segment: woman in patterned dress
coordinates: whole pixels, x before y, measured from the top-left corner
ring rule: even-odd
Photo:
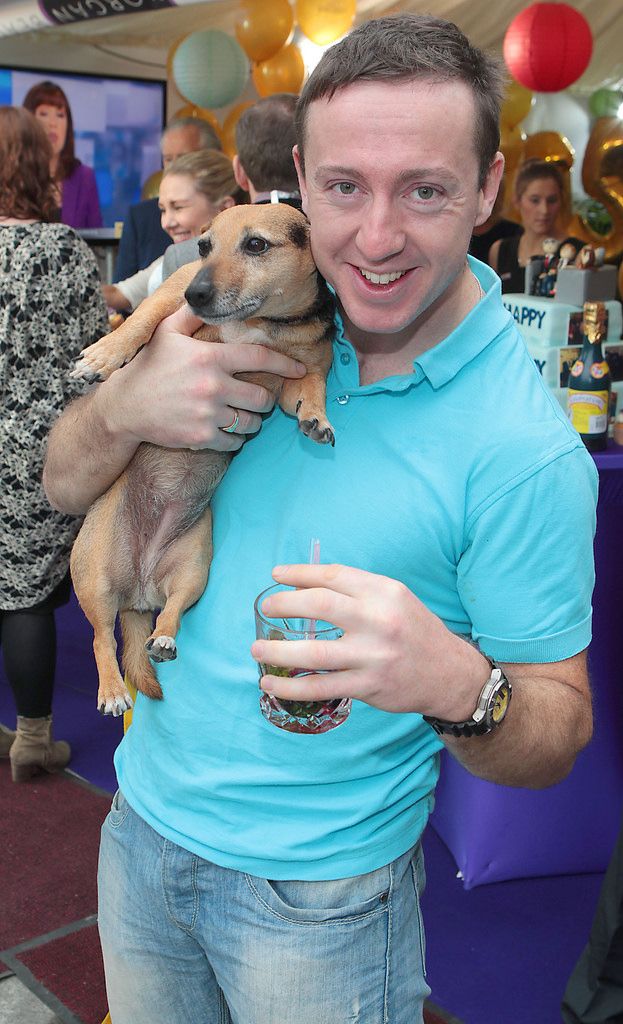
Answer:
[[[53,221],[56,209],[55,188],[49,171],[51,148],[44,131],[33,115],[22,108],[0,107],[0,645],[17,709],[17,734],[0,726],[0,756],[10,755],[13,781],[23,781],[42,768],[50,772],[65,767],[70,757],[69,744],[51,739],[51,713],[56,657],[55,608],[67,602],[70,590],[68,569],[70,550],[81,521],[51,509],[40,484],[49,427],[79,389],[68,374],[80,350],[106,332],[107,320],[95,257],[71,227]]]

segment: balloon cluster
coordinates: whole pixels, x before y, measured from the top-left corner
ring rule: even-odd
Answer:
[[[342,36],[351,28],[356,12],[356,0],[296,0],[294,8],[288,0],[240,0],[235,26],[235,38],[220,30],[197,31],[177,41],[168,53],[167,71],[178,91],[188,102],[175,116],[196,116],[209,121],[220,137],[225,151],[231,156],[235,151],[234,135],[236,123],[240,115],[253,101],[241,102],[231,109],[221,125],[212,108],[223,108],[238,99],[251,78],[259,97],[264,97],[280,92],[299,93],[305,77],[305,64],[299,47],[291,41],[295,25],[312,42],[322,46],[330,44]]]

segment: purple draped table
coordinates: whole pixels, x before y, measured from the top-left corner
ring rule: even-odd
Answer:
[[[580,754],[570,775],[558,785],[539,791],[503,787],[473,777],[446,753],[442,753],[441,775],[431,825],[452,853],[467,889],[482,884],[517,878],[605,871],[619,831],[623,793],[623,449],[610,442],[607,450],[594,456],[599,473],[599,495],[595,544],[596,582],[593,600],[593,639],[589,649],[589,664],[594,700],[594,736],[588,747]]]

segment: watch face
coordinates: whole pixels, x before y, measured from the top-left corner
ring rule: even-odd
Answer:
[[[491,715],[493,722],[497,725],[504,717],[508,708],[510,693],[508,684],[504,684],[495,695],[492,708]]]

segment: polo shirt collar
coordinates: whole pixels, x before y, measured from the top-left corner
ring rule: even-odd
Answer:
[[[470,268],[480,283],[484,296],[457,327],[442,341],[413,360],[415,372],[419,369],[427,378],[434,389],[440,388],[456,376],[460,370],[481,353],[512,321],[512,317],[501,301],[501,281],[490,267],[468,255],[468,261]]]

